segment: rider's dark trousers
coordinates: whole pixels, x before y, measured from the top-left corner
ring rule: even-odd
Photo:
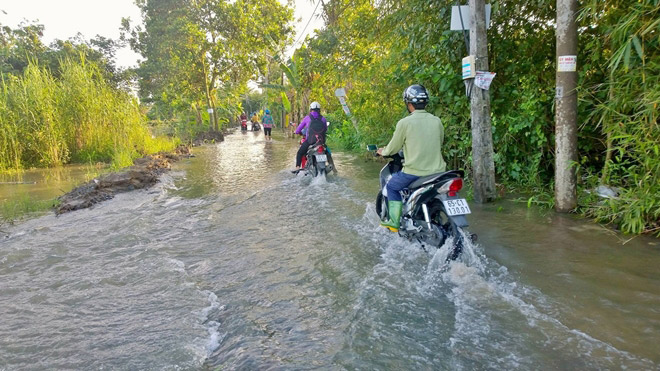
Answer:
[[[398,172],[394,173],[386,185],[387,192],[387,196],[389,201],[402,201],[402,198],[399,192],[407,187],[416,180],[420,177],[413,175],[404,173],[402,170]]]
[[[296,167],[300,167],[302,162],[302,159],[306,154],[311,144],[307,141],[305,141],[300,147],[297,153],[296,158]]]

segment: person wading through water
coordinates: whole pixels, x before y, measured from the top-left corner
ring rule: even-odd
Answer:
[[[266,108],[264,117],[262,119],[262,125],[264,129],[264,133],[266,140],[272,140],[272,136],[271,136],[273,124],[273,119],[268,108],[267,110]]]

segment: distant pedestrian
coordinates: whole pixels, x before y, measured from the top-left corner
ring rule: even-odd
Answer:
[[[270,110],[266,109],[264,117],[262,119],[262,125],[264,129],[264,134],[266,139],[268,140],[272,140],[271,132],[272,132],[273,123],[273,119],[270,113]]]

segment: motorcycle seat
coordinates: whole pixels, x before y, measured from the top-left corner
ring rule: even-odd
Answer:
[[[439,182],[445,180],[459,177],[463,178],[465,172],[458,170],[452,170],[450,171],[433,174],[427,176],[421,177],[417,180],[410,184],[407,188],[411,190],[430,184]]]

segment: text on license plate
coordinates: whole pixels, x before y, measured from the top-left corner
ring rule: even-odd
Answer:
[[[323,154],[324,155],[315,155],[317,163],[318,162],[326,162],[327,160],[327,155]]]
[[[465,199],[453,199],[451,200],[446,200],[442,201],[449,216],[459,215],[470,214],[471,212],[467,203]]]

